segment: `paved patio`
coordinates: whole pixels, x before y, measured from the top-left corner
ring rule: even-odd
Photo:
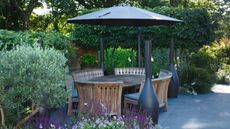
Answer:
[[[230,129],[230,84],[229,86],[225,85],[217,85],[213,87],[213,93],[202,95],[181,95],[176,99],[169,99],[169,107],[168,112],[166,112],[160,113],[159,122],[160,126],[166,127],[170,129]]]

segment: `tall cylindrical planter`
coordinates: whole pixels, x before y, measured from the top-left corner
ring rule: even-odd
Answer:
[[[169,84],[168,93],[168,97],[171,98],[176,98],[178,97],[179,87],[179,78],[176,70],[175,69],[173,62],[174,54],[174,41],[172,37],[171,41],[169,54],[169,68],[168,66],[169,71],[173,72],[172,73],[172,77],[171,80]]]
[[[152,80],[151,69],[151,41],[145,41],[145,68],[146,74],[144,86],[142,92],[141,92],[138,104],[139,104],[141,111],[143,111],[147,113],[147,115],[151,116],[152,119],[154,124],[156,124],[158,123],[159,109],[159,103],[157,99],[156,93],[153,88]]]

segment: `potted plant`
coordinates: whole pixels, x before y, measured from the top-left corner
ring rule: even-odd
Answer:
[[[94,68],[97,66],[96,60],[96,57],[90,54],[85,54],[81,57],[80,61],[82,70],[83,69],[87,69]]]

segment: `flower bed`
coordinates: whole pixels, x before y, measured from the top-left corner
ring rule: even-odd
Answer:
[[[150,117],[149,117],[144,113],[139,113],[131,111],[125,115],[119,116],[115,116],[103,115],[100,113],[88,113],[86,112],[73,115],[73,117],[67,117],[65,114],[65,110],[61,112],[56,113],[56,117],[52,118],[48,115],[47,114],[45,115],[33,118],[27,125],[27,127],[31,128],[48,129],[161,129],[163,128],[158,125],[154,126],[152,121]]]

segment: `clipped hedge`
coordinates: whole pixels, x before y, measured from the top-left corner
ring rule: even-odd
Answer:
[[[154,43],[154,47],[168,47],[169,45],[170,38],[173,37],[175,38],[177,47],[183,48],[194,49],[199,48],[205,44],[211,43],[214,38],[213,35],[214,33],[213,26],[210,20],[210,17],[206,9],[202,8],[184,8],[162,7],[156,7],[158,8],[148,9],[151,11],[180,19],[184,21],[184,23],[172,26],[162,26],[146,27],[142,28],[142,33],[147,33],[151,32],[153,35]],[[90,47],[94,48],[99,46],[99,41],[100,37],[104,37],[105,41],[107,47],[115,47],[119,46],[125,48],[129,47],[130,48],[136,48],[137,41],[137,37],[138,27],[112,26],[103,26],[81,25],[77,24],[72,32],[72,36],[74,40],[81,41],[77,45],[84,47]],[[87,10],[87,13],[92,11]],[[85,12],[81,13],[84,14]],[[94,11],[96,10],[91,10]]]

